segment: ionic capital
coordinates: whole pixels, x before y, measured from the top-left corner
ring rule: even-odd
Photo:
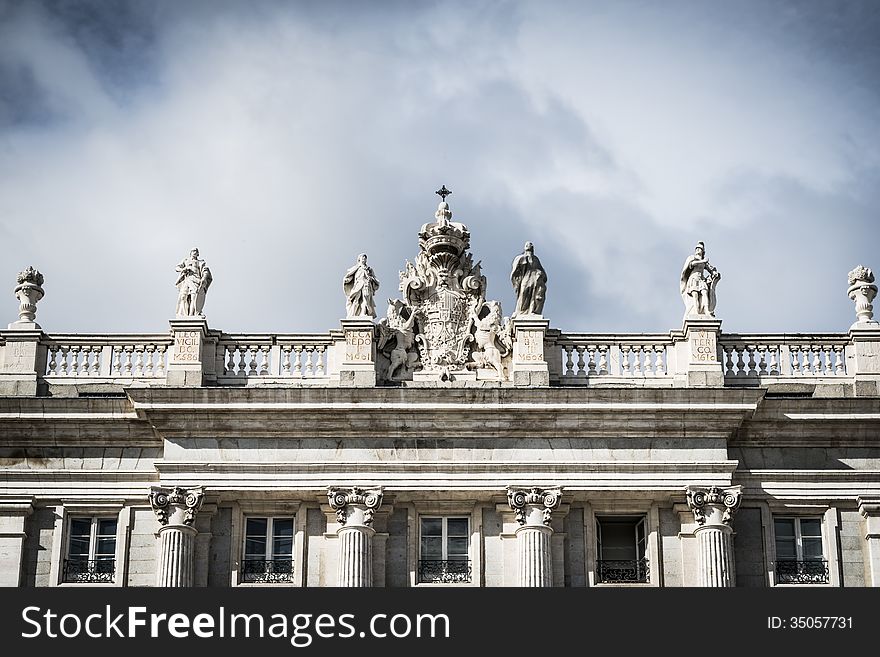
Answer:
[[[350,488],[338,488],[332,487],[328,489],[328,499],[330,505],[336,512],[338,522],[344,526],[354,526],[371,527],[374,515],[381,505],[383,500],[383,491],[381,487],[365,488],[355,486]]]
[[[688,486],[687,491],[687,501],[697,523],[701,527],[729,527],[731,521],[734,514],[739,507],[742,495],[740,486],[734,486],[722,488],[716,486],[706,487]]]
[[[513,509],[516,521],[522,526],[535,527],[541,527],[550,526],[552,519],[552,513],[559,505],[562,493],[561,487],[545,489],[537,487],[526,488],[508,487],[507,494],[509,506]]]
[[[152,487],[150,494],[150,503],[161,525],[166,526],[180,525],[192,527],[197,513],[200,509],[204,500],[204,488],[200,486],[192,488],[174,487],[170,488],[160,487]]]

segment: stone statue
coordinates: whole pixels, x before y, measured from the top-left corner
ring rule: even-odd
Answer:
[[[857,316],[857,320],[853,327],[870,324],[875,326],[879,323],[873,319],[873,307],[872,302],[878,293],[878,287],[875,283],[875,277],[871,269],[860,264],[848,274],[848,280],[849,286],[847,291],[849,298],[855,302],[855,309]]]
[[[472,316],[475,328],[475,339],[476,347],[473,352],[474,366],[494,369],[502,380],[505,379],[502,359],[510,350],[512,346],[509,331],[509,325],[503,325],[501,306],[498,301],[488,301],[483,304],[479,312],[475,310]],[[479,315],[485,312],[485,316],[480,319]]]
[[[356,264],[347,271],[343,280],[343,289],[347,299],[346,306],[347,318],[366,317],[376,318],[374,295],[379,288],[379,282],[375,276],[372,268],[367,265],[367,254],[359,254]]]
[[[188,257],[177,265],[176,270],[179,275],[175,284],[179,288],[179,293],[176,312],[177,317],[204,317],[203,310],[206,293],[213,279],[210,270],[203,259],[199,259],[199,248],[193,248]]]
[[[541,315],[545,301],[547,277],[538,257],[534,255],[534,248],[532,242],[526,242],[523,253],[515,258],[512,265],[511,282],[517,297],[516,307],[511,317],[525,315]]]
[[[379,324],[380,337],[378,346],[379,350],[387,353],[390,362],[387,372],[387,379],[393,381],[405,378],[406,374],[415,367],[419,359],[418,353],[414,347],[414,340],[415,334],[413,328],[415,316],[402,300],[390,300],[386,316]]]
[[[713,317],[716,303],[715,288],[722,275],[715,267],[711,265],[705,255],[705,244],[701,241],[695,246],[695,253],[687,258],[682,269],[680,281],[680,290],[685,307],[685,317],[692,316]]]

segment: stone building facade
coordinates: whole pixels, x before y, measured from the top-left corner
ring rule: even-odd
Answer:
[[[364,255],[342,281],[350,316],[326,334],[230,334],[211,327],[203,313],[212,277],[196,249],[178,267],[178,314],[167,333],[151,335],[48,334],[35,321],[44,278],[30,267],[18,277],[19,317],[0,335],[0,584],[8,586],[514,586],[602,587],[607,586],[880,586],[880,326],[873,319],[874,275],[862,266],[852,271],[847,292],[856,303],[857,322],[840,334],[725,334],[713,310],[718,274],[699,245],[682,270],[681,291],[686,310],[681,328],[660,334],[590,334],[559,331],[541,314],[548,279],[530,244],[512,265],[517,308],[510,320],[501,316],[499,303],[486,299],[486,280],[470,255],[468,227],[455,222],[444,195],[434,219],[419,230],[419,253],[400,273],[400,297],[375,321],[375,279]]]

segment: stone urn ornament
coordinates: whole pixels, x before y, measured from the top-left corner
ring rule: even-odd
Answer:
[[[872,302],[878,293],[878,286],[874,283],[875,277],[871,269],[860,264],[848,274],[849,287],[847,291],[849,298],[855,302],[855,310],[858,320],[853,324],[853,328],[867,324],[874,325],[879,323],[873,319],[873,307]]]
[[[10,328],[23,324],[30,324],[40,328],[35,323],[37,304],[44,296],[43,284],[44,278],[40,272],[30,266],[17,275],[17,285],[13,291],[19,302],[19,320],[13,323]]]

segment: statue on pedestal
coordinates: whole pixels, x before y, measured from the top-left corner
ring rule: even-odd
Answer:
[[[512,347],[509,324],[503,324],[501,305],[499,301],[490,301],[483,303],[479,313],[475,311],[472,315],[475,331],[474,337],[476,346],[473,352],[474,366],[482,368],[494,369],[503,381],[505,377],[502,360],[510,351]]]
[[[193,248],[190,252],[189,256],[179,263],[176,268],[179,275],[175,284],[179,288],[179,293],[176,312],[177,317],[204,317],[203,308],[207,291],[213,279],[210,270],[203,259],[199,258],[199,248]]]
[[[538,258],[534,254],[534,248],[532,242],[525,242],[524,252],[514,259],[510,278],[517,298],[516,305],[512,317],[517,317],[523,315],[541,315],[545,301],[547,276]]]
[[[682,269],[680,280],[680,290],[685,307],[685,317],[692,316],[713,317],[716,303],[715,287],[722,276],[715,267],[711,265],[705,255],[705,244],[701,241],[695,246],[695,253],[687,258]]]
[[[386,317],[379,322],[380,339],[377,348],[388,355],[389,361],[386,378],[390,381],[394,381],[406,378],[407,373],[416,367],[419,359],[418,353],[414,346],[415,334],[413,328],[415,316],[402,300],[389,300],[389,304]]]
[[[367,317],[376,318],[374,295],[379,288],[379,282],[375,276],[372,268],[367,265],[367,254],[359,254],[356,264],[347,271],[343,280],[343,289],[347,299],[346,304],[347,318]]]

